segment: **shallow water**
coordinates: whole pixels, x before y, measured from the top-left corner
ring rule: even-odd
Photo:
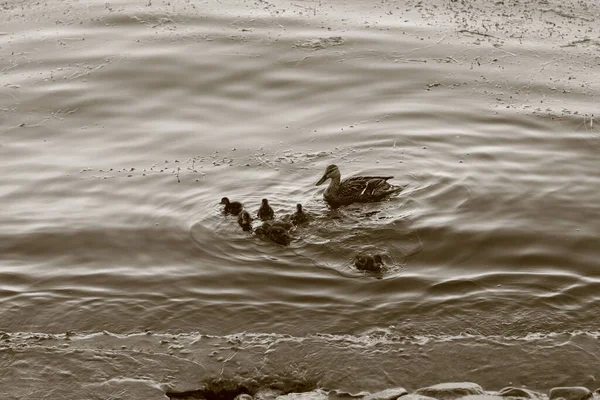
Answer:
[[[475,29],[452,20],[452,14],[480,18],[481,9],[447,9],[435,14],[431,5],[400,4],[276,3],[197,4],[176,1],[162,4],[115,3],[5,4],[0,45],[0,151],[3,162],[0,183],[0,328],[14,335],[78,333],[100,349],[97,332],[122,333],[125,346],[147,348],[135,334],[149,329],[156,334],[209,335],[214,343],[227,343],[234,334],[247,344],[244,366],[272,353],[272,363],[254,374],[267,375],[282,367],[290,356],[330,388],[358,391],[398,383],[410,387],[464,377],[496,387],[516,382],[543,389],[561,382],[592,386],[596,378],[583,370],[597,348],[600,277],[597,270],[600,209],[599,130],[594,120],[599,48],[596,38],[598,7],[589,4],[585,19],[538,10],[528,31],[520,20],[504,19],[505,26],[490,37],[458,31]],[[292,212],[299,202],[316,218],[309,226],[296,229],[290,247],[275,246],[241,230],[233,218],[221,215],[218,201],[224,196],[240,201],[254,214],[266,196],[279,216]],[[394,183],[407,186],[401,195],[379,203],[330,210],[322,200],[322,187],[314,187],[327,165],[338,164],[344,177],[356,174],[395,175]],[[358,272],[351,264],[352,256],[363,250],[385,252],[388,269],[381,277]],[[348,377],[367,363],[377,365],[362,386]],[[397,370],[400,351],[404,361],[427,369],[424,377]],[[542,27],[562,18],[553,36]],[[405,11],[403,18],[388,14],[395,4]],[[331,373],[337,365],[348,365],[343,376]],[[221,362],[207,357],[204,362],[217,370]],[[198,358],[209,346],[189,349]],[[521,364],[524,370],[512,371],[508,361]],[[503,16],[488,6],[490,20]]]

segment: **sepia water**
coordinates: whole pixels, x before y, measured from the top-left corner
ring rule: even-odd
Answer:
[[[0,3],[0,270],[1,390],[7,398],[61,398],[84,398],[110,380],[140,379],[186,391],[216,377],[303,379],[317,386],[353,393],[399,385],[412,389],[444,381],[470,380],[495,390],[510,384],[542,390],[563,384],[598,387],[600,288],[600,114],[597,97],[600,92],[600,7],[593,2],[384,1],[186,1],[8,1]],[[316,184],[328,164],[338,164],[343,177],[358,174],[394,175],[393,183],[408,186],[400,195],[383,202],[328,209]],[[253,215],[266,197],[280,216],[291,213],[299,202],[316,218],[310,225],[295,229],[290,247],[278,246],[242,231],[234,218],[221,215],[221,197],[241,201]],[[355,270],[352,257],[360,251],[384,252],[387,270],[378,276]],[[44,385],[60,376],[54,392]]]

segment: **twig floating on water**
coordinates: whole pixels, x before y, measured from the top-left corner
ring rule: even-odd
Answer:
[[[480,36],[496,38],[495,36],[484,33],[482,33],[465,29],[464,29],[457,31],[460,33],[467,33],[475,35],[480,35]]]

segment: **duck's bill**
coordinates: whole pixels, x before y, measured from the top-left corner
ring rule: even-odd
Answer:
[[[325,175],[314,185],[318,186],[324,183],[327,179],[326,175]]]

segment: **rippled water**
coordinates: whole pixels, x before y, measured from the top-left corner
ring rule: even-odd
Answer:
[[[274,360],[262,374],[277,370],[290,354],[317,376],[344,363],[348,372],[378,364],[363,385],[373,389],[393,382],[399,358],[427,370],[427,375],[397,372],[406,387],[468,377],[497,386],[516,378],[507,360],[532,368],[520,374],[520,383],[543,388],[559,382],[591,385],[595,378],[582,370],[598,347],[600,205],[599,130],[593,119],[598,91],[598,7],[590,4],[585,18],[538,10],[528,30],[518,18],[508,19],[488,37],[456,22],[456,15],[466,15],[475,26],[482,10],[441,8],[407,2],[369,5],[328,3],[174,3],[5,4],[0,44],[0,149],[2,165],[0,184],[0,329],[16,334],[80,332],[93,344],[98,332],[121,334],[129,347],[141,331],[206,336],[220,344],[236,334],[251,348],[274,348]],[[253,214],[266,196],[278,215],[290,214],[299,202],[316,218],[310,225],[296,229],[290,247],[276,246],[241,230],[233,218],[222,216],[218,202],[223,196],[242,201]],[[344,177],[356,174],[395,175],[394,183],[407,186],[402,194],[380,203],[328,209],[316,184],[328,164],[338,164]],[[381,277],[363,273],[352,267],[352,256],[365,249],[385,253],[388,269]],[[324,378],[328,386],[359,390],[354,382],[332,372]],[[534,369],[551,354],[553,368]],[[553,36],[543,25],[561,20]],[[248,360],[269,352],[250,350]],[[499,351],[506,356],[502,363],[494,358]],[[502,15],[491,7],[491,20]],[[568,359],[573,368],[559,369]]]

